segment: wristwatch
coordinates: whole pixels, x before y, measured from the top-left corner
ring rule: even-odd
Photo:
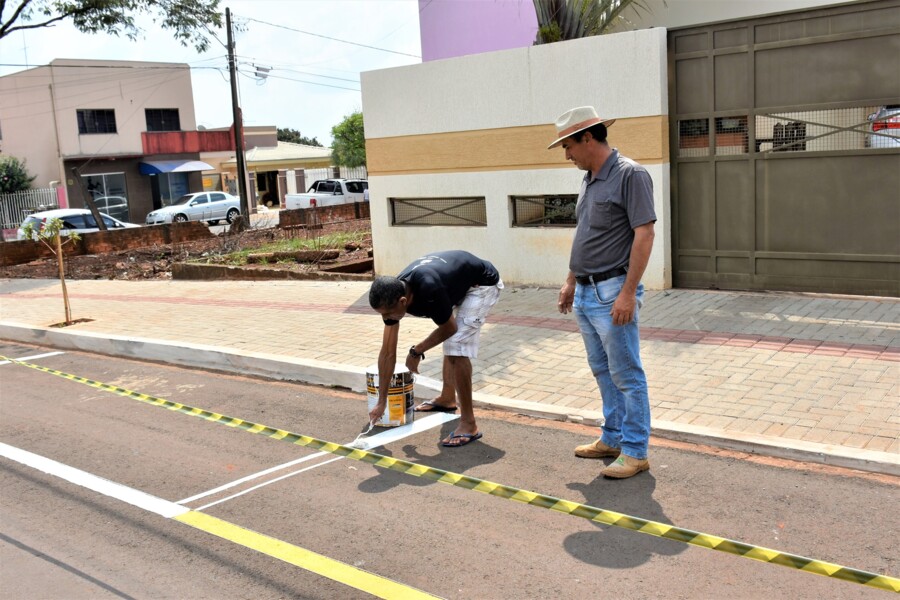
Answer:
[[[410,355],[417,358],[424,359],[425,357],[425,353],[420,353],[416,351],[415,346],[416,345],[414,345],[410,347],[409,352]]]

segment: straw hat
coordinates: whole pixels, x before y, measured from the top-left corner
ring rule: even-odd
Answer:
[[[563,142],[564,139],[597,124],[602,124],[608,127],[614,123],[615,119],[600,120],[593,106],[586,106],[571,109],[557,118],[555,124],[559,138],[548,146],[548,150],[554,148]]]

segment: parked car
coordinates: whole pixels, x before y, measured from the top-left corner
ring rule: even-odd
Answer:
[[[129,208],[127,199],[122,196],[103,196],[94,198],[94,203],[99,211],[121,221],[127,221],[129,216]]]
[[[217,225],[220,220],[226,220],[230,225],[241,212],[239,197],[223,192],[200,192],[184,195],[175,203],[150,212],[146,218],[146,224],[151,225],[165,223],[195,221],[205,221],[212,225]]]
[[[877,112],[873,113],[868,116],[869,126],[869,132],[866,136],[865,143],[865,147],[870,148],[896,148],[900,147],[900,105],[895,104],[881,107]]]
[[[368,182],[364,180],[330,179],[315,181],[306,194],[286,194],[285,199],[285,209],[303,209],[314,207],[328,206],[365,201],[365,193],[368,188]]]
[[[100,230],[89,209],[57,209],[33,213],[27,216],[17,230],[17,240],[27,239],[23,228],[30,224],[35,235],[52,219],[59,219],[63,225],[59,232],[63,235],[68,235],[72,233],[82,234],[96,232]],[[103,213],[100,213],[108,230],[139,227],[139,225],[121,221]]]

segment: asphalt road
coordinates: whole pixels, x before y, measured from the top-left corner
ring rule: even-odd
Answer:
[[[331,455],[170,410],[16,364],[0,365],[2,442],[79,470],[74,483],[8,458],[0,458],[0,587],[5,598],[366,598],[405,586],[444,598],[878,598],[883,591],[636,532]],[[574,458],[571,448],[594,435],[590,428],[483,411],[477,414],[484,438],[463,448],[445,449],[438,443],[455,425],[442,414],[416,420],[421,430],[373,452],[638,517],[894,577],[900,575],[898,504],[900,486],[896,478],[746,456],[655,440],[651,448],[652,471],[619,482],[598,477],[600,462]],[[34,364],[194,407],[338,443],[350,443],[366,426],[366,398],[350,392],[225,375],[75,353],[33,358]],[[218,519],[216,527],[198,527],[82,486],[85,473],[152,495],[169,507],[187,507]],[[50,350],[0,342],[0,355],[28,358]],[[258,551],[234,542],[245,530],[269,536]],[[288,547],[299,567],[266,554]],[[340,581],[361,582],[369,573],[385,578],[353,586]]]

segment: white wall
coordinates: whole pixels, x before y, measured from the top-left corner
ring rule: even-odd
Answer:
[[[659,28],[470,56],[362,74],[362,89],[367,139],[511,128],[553,124],[557,116],[574,106],[594,105],[604,118],[667,116],[666,31]],[[375,267],[378,273],[397,273],[416,257],[440,249],[466,249],[495,263],[507,283],[559,286],[566,276],[574,228],[511,228],[509,195],[576,194],[584,173],[561,160],[562,149],[544,150],[554,140],[552,125],[539,150],[548,155],[548,167],[481,171],[466,169],[436,173],[379,174],[370,166],[370,186]],[[444,197],[448,196],[485,196],[487,207],[487,227],[429,227],[391,226],[388,198]],[[671,287],[668,157],[646,165],[654,181],[657,220],[654,252],[644,278],[645,287],[656,289]]]
[[[604,116],[628,117],[667,114],[666,30],[655,29],[591,37],[559,43],[461,57],[420,64],[361,73],[366,138],[376,138],[547,124],[553,123],[558,115],[575,106],[591,104]]]

